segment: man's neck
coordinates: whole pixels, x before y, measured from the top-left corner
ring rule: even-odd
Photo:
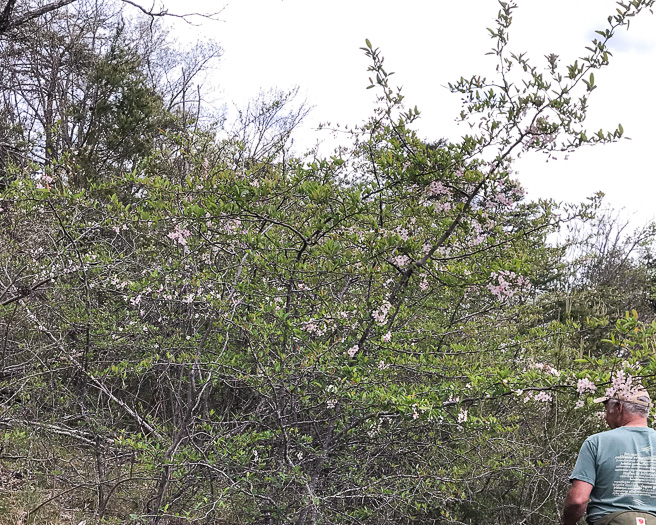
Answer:
[[[625,424],[621,426],[627,427],[646,427],[648,426],[646,418],[633,418],[625,423]]]

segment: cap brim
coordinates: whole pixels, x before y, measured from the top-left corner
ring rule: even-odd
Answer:
[[[595,403],[603,403],[607,402],[610,398],[608,396],[604,396],[602,397],[596,398],[592,401]]]

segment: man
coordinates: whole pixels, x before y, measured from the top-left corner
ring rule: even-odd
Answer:
[[[649,394],[641,387],[617,391],[611,395],[593,400],[604,404],[606,421],[611,429],[588,437],[582,447],[570,479],[572,484],[565,501],[562,519],[563,525],[575,525],[587,510],[587,522],[594,525],[649,525],[656,524],[656,431],[647,426],[647,418],[651,404]]]

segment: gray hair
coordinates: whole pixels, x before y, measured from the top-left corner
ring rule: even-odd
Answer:
[[[631,414],[642,417],[647,417],[649,414],[649,406],[633,403],[622,401],[623,406],[624,406],[626,411]],[[637,399],[646,403],[649,404],[650,400],[645,397],[638,397]]]

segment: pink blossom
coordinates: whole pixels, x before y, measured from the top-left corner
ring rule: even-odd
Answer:
[[[187,246],[187,238],[191,236],[191,232],[189,230],[181,228],[179,225],[176,225],[176,228],[171,232],[167,234],[167,238],[168,237],[175,242],[180,244],[183,246]]]
[[[130,302],[132,306],[136,306],[140,304],[142,297],[142,295],[140,294],[133,298],[130,298]]]
[[[318,327],[317,323],[315,320],[311,320],[306,322],[302,323],[301,329],[309,333],[312,333],[317,331]]]
[[[537,401],[548,402],[552,400],[552,396],[551,394],[546,392],[547,391],[542,391],[533,397]]]
[[[491,278],[497,281],[497,286],[492,282],[487,285],[488,290],[500,300],[513,297],[517,291],[526,290],[530,289],[531,286],[528,280],[522,276],[519,276],[512,271],[503,270],[491,273]]]
[[[499,193],[494,196],[494,200],[500,204],[507,207],[511,207],[514,203],[514,202],[503,194]]]
[[[429,196],[433,196],[448,195],[450,194],[450,190],[440,181],[432,181],[429,186],[427,192]]]
[[[403,241],[406,241],[410,238],[409,233],[407,228],[399,227],[396,230],[396,232]]]
[[[578,380],[577,385],[577,390],[579,394],[583,394],[587,392],[591,393],[596,391],[597,389],[596,385],[587,378],[583,378]]]
[[[388,331],[382,338],[382,341],[386,343],[389,343],[391,340],[392,336],[391,332]]]
[[[447,212],[447,214],[450,210],[451,212],[452,206],[451,202],[447,201],[443,201],[441,202],[437,202],[434,204],[434,208],[436,212]]]
[[[406,266],[407,266],[410,261],[410,258],[406,255],[399,255],[395,257],[394,256],[393,260],[396,264],[398,266],[402,268]]]
[[[378,310],[374,311],[372,314],[372,316],[377,322],[381,326],[385,324],[387,316],[391,307],[390,301],[385,300]]]
[[[353,358],[358,351],[359,350],[359,346],[357,344],[348,349],[347,354],[348,352],[349,357]]]
[[[627,397],[633,395],[638,391],[643,389],[639,379],[634,378],[631,374],[626,374],[624,371],[620,370],[613,375],[612,380],[612,385],[606,390],[605,395],[608,397],[613,397],[618,394]]]

